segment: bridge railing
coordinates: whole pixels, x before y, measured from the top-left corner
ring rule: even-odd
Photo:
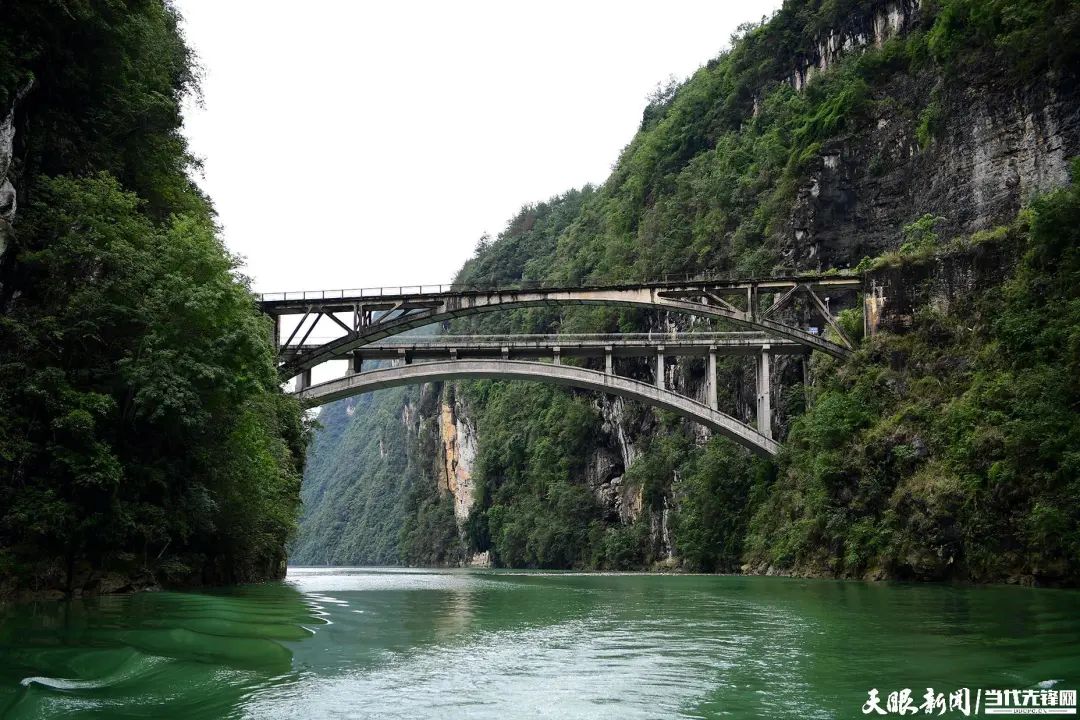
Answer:
[[[257,294],[258,299],[263,302],[300,300],[329,300],[349,298],[381,297],[407,295],[441,294],[465,291],[476,288],[468,285],[458,284],[438,284],[436,285],[390,286],[383,287],[328,290],[311,290],[263,293]]]
[[[409,295],[437,295],[462,292],[481,292],[503,290],[539,290],[572,287],[574,283],[558,283],[534,280],[517,280],[502,284],[462,283],[407,285],[325,290],[306,290],[260,293],[255,296],[262,302],[303,301],[307,300],[320,301],[350,298],[373,298]],[[628,280],[618,283],[588,282],[577,285],[592,287],[619,287],[629,285],[657,285],[696,282],[727,282],[747,280],[745,276],[732,272],[704,272],[695,274],[672,274],[647,280],[635,281]],[[816,277],[832,275],[845,278],[851,274],[836,271],[799,273],[793,270],[785,270],[757,276],[753,280],[787,279],[802,276]]]

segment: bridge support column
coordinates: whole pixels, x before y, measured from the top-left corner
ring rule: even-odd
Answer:
[[[707,367],[706,389],[707,399],[707,404],[714,410],[718,410],[717,379],[717,363],[716,359],[717,355],[717,348],[714,346],[710,346]]]
[[[354,353],[350,359],[350,370],[352,374],[357,374],[363,371],[363,359],[361,353]]]
[[[771,424],[771,392],[770,369],[770,347],[766,344],[758,355],[756,372],[757,378],[757,428],[759,432],[767,437],[772,439]]]
[[[605,346],[604,350],[605,352],[605,373],[609,375],[614,375],[613,366],[613,350],[612,346]]]
[[[306,389],[312,385],[311,376],[311,368],[302,371],[296,378],[296,391],[298,392]]]
[[[760,290],[757,283],[752,283],[746,288],[747,295],[746,299],[747,305],[746,316],[752,320],[757,320],[761,314],[761,303]]]
[[[657,387],[662,390],[665,389],[665,384],[666,380],[665,375],[665,370],[664,345],[659,345],[657,349],[656,376],[655,381]]]
[[[553,349],[553,364],[557,365],[561,365],[561,348],[556,345]]]

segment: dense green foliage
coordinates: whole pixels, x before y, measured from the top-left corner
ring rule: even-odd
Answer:
[[[306,436],[300,408],[280,393],[267,324],[256,309],[246,283],[218,236],[211,207],[185,174],[192,164],[180,132],[180,99],[195,88],[193,66],[172,10],[159,1],[18,3],[8,10],[0,34],[0,98],[9,102],[33,80],[18,110],[16,158],[11,172],[21,201],[0,281],[0,463],[0,586],[92,589],[96,572],[154,572],[161,582],[220,582],[265,578],[283,571],[285,542],[293,530]]]
[[[290,549],[290,562],[297,565],[393,565],[401,562],[399,539],[404,518],[414,516],[407,506],[413,484],[418,476],[409,462],[407,445],[410,439],[401,429],[401,413],[417,396],[416,388],[396,388],[330,404],[320,410],[318,418],[319,431],[315,434],[309,450],[302,496],[304,506],[297,540]]]
[[[472,544],[479,549],[493,548],[501,562],[514,567],[572,567],[588,561],[590,523],[600,519],[599,506],[580,480],[593,443],[593,428],[597,422],[596,412],[587,403],[546,386],[511,383],[471,383],[462,390],[482,411],[477,431],[483,439],[475,470],[486,482],[477,501],[482,507],[471,520]]]
[[[847,575],[878,574],[922,578],[954,576],[996,580],[1024,576],[1047,582],[1074,582],[1080,572],[1080,353],[1080,163],[1076,163],[1072,187],[1039,199],[1012,227],[993,235],[1006,255],[1021,258],[1007,282],[958,298],[947,311],[922,308],[910,333],[876,335],[849,364],[821,369],[812,407],[793,427],[778,483],[753,520],[753,561]]]
[[[33,178],[65,174],[82,175],[107,172],[146,202],[145,210],[159,220],[176,211],[203,211],[204,202],[192,188],[185,172],[192,162],[181,134],[181,98],[196,87],[196,67],[179,31],[177,15],[160,0],[77,1],[60,3],[16,2],[5,8],[5,21],[0,31],[0,107],[6,112],[16,94],[33,82],[20,107],[18,171],[21,176],[20,204],[33,197]]]
[[[410,566],[428,567],[460,564],[465,558],[465,549],[460,537],[451,496],[439,488],[430,475],[420,474],[409,492],[405,509],[406,514],[399,537],[401,563]]]

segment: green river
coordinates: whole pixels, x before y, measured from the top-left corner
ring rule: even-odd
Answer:
[[[293,568],[284,582],[194,593],[165,592],[15,606],[0,611],[0,717],[5,718],[451,718],[650,718],[683,717],[860,718],[871,687],[888,692],[910,687],[918,699],[931,687],[946,694],[958,688],[1076,688],[1080,683],[1080,592],[1037,589],[865,583],[754,577],[579,574],[451,570]]]

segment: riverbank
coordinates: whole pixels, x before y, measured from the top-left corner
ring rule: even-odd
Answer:
[[[224,561],[196,565],[198,570],[192,570],[192,566],[166,562],[151,570],[141,563],[118,562],[105,567],[95,567],[85,562],[75,564],[70,570],[59,563],[42,562],[31,572],[8,577],[4,582],[0,582],[0,606],[40,601],[54,601],[167,590],[185,591],[280,580],[286,576],[287,566],[283,559],[273,559],[236,573],[236,566]]]

